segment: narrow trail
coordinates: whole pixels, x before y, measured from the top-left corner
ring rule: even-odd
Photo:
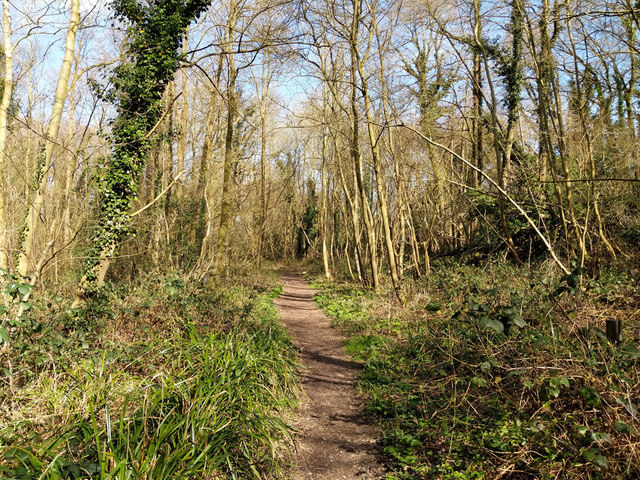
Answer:
[[[313,303],[313,292],[298,274],[283,274],[284,294],[275,301],[280,313],[281,320],[288,330],[299,353],[303,366],[301,382],[304,390],[302,403],[295,426],[299,431],[294,458],[293,480],[377,480],[385,473],[376,443],[379,434],[362,413],[361,404],[354,387],[359,366],[350,360],[343,347],[343,337],[329,326],[329,320]]]

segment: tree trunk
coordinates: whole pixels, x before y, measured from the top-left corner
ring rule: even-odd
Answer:
[[[224,157],[220,220],[216,244],[215,259],[211,281],[214,286],[220,285],[228,260],[228,244],[233,222],[231,209],[232,197],[232,177],[236,159],[236,151],[234,143],[235,124],[237,113],[236,83],[238,71],[235,66],[235,56],[232,51],[235,33],[235,9],[232,5],[229,15],[227,27],[227,44],[225,48],[228,65],[228,71],[229,75],[227,91],[227,114]]]
[[[71,17],[65,43],[65,51],[56,89],[55,97],[50,120],[47,131],[45,150],[40,152],[37,163],[34,184],[35,191],[33,200],[28,209],[21,234],[21,241],[18,247],[17,271],[19,275],[26,278],[29,274],[29,266],[32,259],[35,238],[40,212],[43,206],[45,192],[47,185],[47,173],[51,163],[54,148],[61,122],[64,104],[68,91],[68,83],[74,55],[75,40],[80,20],[79,0],[71,0]]]
[[[322,159],[321,176],[321,209],[320,216],[321,226],[320,231],[322,239],[322,253],[325,279],[331,279],[332,275],[329,263],[329,253],[327,245],[328,225],[328,206],[327,197],[328,193],[327,178],[328,146],[328,138],[327,125],[328,121],[327,114],[328,110],[327,105],[328,100],[326,91],[323,91],[323,115],[322,138],[322,150],[321,155]]]
[[[359,60],[358,48],[359,44],[359,28],[361,20],[361,0],[352,0],[353,12],[352,26],[350,34],[351,66],[350,70],[351,92],[352,131],[351,148],[351,154],[356,180],[366,228],[367,244],[369,252],[370,267],[372,278],[373,289],[378,291],[379,285],[377,247],[375,225],[365,187],[363,177],[363,165],[359,142],[359,107],[357,101],[358,92],[357,75]]]
[[[179,132],[177,146],[177,172],[181,172],[185,170],[185,162],[187,147],[187,134],[189,113],[189,97],[187,85],[187,78],[186,69],[183,67],[181,71],[181,81],[182,93],[179,126]],[[175,194],[178,199],[183,199],[184,181],[181,177],[176,186]],[[183,42],[183,55],[187,55],[188,39],[188,31]]]
[[[9,244],[6,206],[5,204],[6,186],[4,174],[7,152],[8,119],[13,89],[13,46],[11,40],[11,34],[12,30],[11,23],[10,0],[3,0],[3,17],[2,21],[3,31],[4,76],[3,81],[3,91],[2,100],[0,104],[0,268],[7,272],[9,265],[8,244]]]

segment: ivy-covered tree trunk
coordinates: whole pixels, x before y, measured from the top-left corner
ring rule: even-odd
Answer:
[[[127,235],[130,218],[130,207],[138,191],[140,175],[143,170],[157,124],[161,121],[163,112],[163,93],[180,65],[182,45],[189,24],[209,6],[211,0],[157,0],[151,3],[138,0],[115,0],[111,3],[117,19],[129,24],[127,31],[129,42],[126,48],[127,60],[115,69],[112,78],[112,88],[104,93],[104,97],[116,106],[117,112],[109,138],[113,146],[111,154],[107,159],[99,185],[98,217],[92,238],[90,253],[87,260],[75,304],[78,305],[102,283],[111,259],[121,239]]]

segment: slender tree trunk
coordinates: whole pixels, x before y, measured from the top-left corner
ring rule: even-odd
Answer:
[[[47,131],[44,151],[40,152],[36,168],[36,175],[34,181],[35,192],[34,198],[29,207],[21,234],[21,241],[19,245],[19,252],[17,262],[17,273],[24,277],[29,276],[29,264],[32,258],[36,231],[40,214],[44,201],[45,192],[47,185],[47,172],[50,166],[53,155],[53,151],[60,126],[63,111],[64,103],[68,93],[68,85],[74,54],[75,41],[80,19],[79,0],[72,0],[71,7],[71,17],[65,43],[65,52],[58,80],[51,117]]]
[[[236,150],[234,144],[235,124],[237,113],[236,83],[238,71],[235,66],[235,56],[232,51],[235,33],[235,9],[233,5],[229,13],[227,28],[227,40],[226,49],[229,75],[227,91],[227,115],[224,154],[223,177],[219,227],[217,237],[212,282],[214,286],[219,285],[228,262],[228,244],[233,222],[231,209],[232,197],[232,178],[236,156]]]
[[[339,151],[336,151],[338,168],[343,190],[349,206],[351,214],[350,216],[353,229],[352,231],[354,239],[354,255],[356,263],[356,267],[358,278],[363,284],[366,282],[362,260],[361,232],[358,196],[357,183],[354,187],[354,196],[351,195],[345,179],[342,164],[342,160]],[[346,228],[346,234],[348,238],[349,232]],[[346,212],[344,212],[345,219],[347,217]],[[348,257],[348,249],[346,252]]]
[[[182,93],[179,126],[179,132],[177,146],[177,172],[181,172],[185,170],[185,161],[187,149],[187,135],[189,112],[189,96],[187,82],[188,84],[186,69],[182,67],[181,74],[181,83]],[[183,199],[184,181],[181,177],[176,186],[175,192],[178,199]],[[187,55],[188,41],[188,30],[183,41],[183,55]]]
[[[382,165],[378,143],[378,135],[374,128],[374,121],[372,113],[372,109],[368,86],[364,69],[363,63],[359,60],[358,67],[361,83],[360,88],[364,98],[367,127],[372,156],[377,193],[378,203],[382,220],[382,225],[385,243],[389,261],[389,265],[393,286],[396,291],[399,289],[399,284],[398,271],[393,239],[391,233],[388,209],[384,184]]]
[[[484,169],[482,149],[483,151],[483,140],[482,115],[483,103],[482,78],[481,57],[479,48],[474,48],[473,53],[472,78],[472,98],[473,98],[471,131],[472,141],[472,146],[471,159],[480,171]],[[474,0],[473,6],[474,22],[473,29],[476,46],[480,45],[481,35],[480,0]],[[478,188],[480,179],[477,171],[471,170],[471,187]]]
[[[64,176],[64,187],[61,199],[62,210],[60,214],[61,234],[61,239],[64,244],[72,238],[71,211],[74,180],[74,176],[78,166],[79,156],[80,152],[86,145],[90,137],[87,133],[88,127],[87,125],[80,140],[79,145],[71,151],[65,165]],[[77,102],[75,96],[75,84],[73,81],[69,96],[69,124],[73,127]],[[74,72],[74,78],[77,78],[80,63],[76,62]]]
[[[553,181],[552,187],[558,206],[558,212],[566,241],[569,241],[569,231],[564,206],[564,201],[558,186],[558,178],[555,163],[555,152],[552,144],[550,122],[549,124],[550,110],[552,64],[549,55],[551,51],[548,26],[550,12],[548,0],[544,0],[543,7],[539,21],[540,36],[536,35],[530,21],[527,21],[527,35],[534,62],[536,75],[539,152],[538,159],[539,177],[541,182],[546,182],[549,172]],[[535,47],[540,43],[540,49]]]
[[[328,206],[327,197],[328,193],[327,178],[328,146],[328,101],[326,89],[323,93],[323,115],[322,138],[322,150],[321,155],[322,159],[321,176],[321,207],[320,218],[321,222],[322,252],[324,271],[326,279],[331,279],[332,275],[329,263],[329,252],[327,244],[328,226]]]
[[[9,265],[9,261],[8,248],[9,244],[6,205],[5,206],[6,192],[5,167],[7,152],[8,119],[13,89],[13,47],[11,39],[11,34],[12,30],[11,23],[10,0],[3,0],[3,17],[2,21],[3,31],[4,76],[3,81],[3,90],[2,99],[0,105],[0,268],[7,272]]]
[[[588,165],[589,176],[592,181],[589,184],[590,197],[592,201],[599,236],[605,247],[612,257],[616,257],[615,251],[605,234],[598,201],[598,193],[595,180],[596,176],[596,172],[593,149],[591,129],[589,127],[588,114],[585,110],[586,106],[583,96],[582,83],[578,66],[579,60],[573,36],[571,25],[571,21],[567,18],[567,28],[574,56],[574,72],[577,97],[578,109],[583,135],[586,141],[586,153]],[[633,124],[631,124],[631,137],[635,136],[633,132]],[[584,241],[581,239],[581,245],[584,249]]]
[[[264,246],[266,238],[267,212],[267,197],[266,193],[267,171],[267,158],[268,130],[267,125],[269,110],[271,73],[269,52],[264,52],[263,57],[262,74],[260,94],[261,140],[260,153],[260,221],[259,225],[260,231],[259,235],[258,258],[259,265],[261,264],[264,254]]]
[[[216,97],[217,95],[212,87],[210,93],[210,101],[206,116],[204,141],[203,141],[198,164],[198,172],[194,195],[196,214],[196,221],[190,222],[189,237],[190,243],[196,246],[197,253],[201,258],[203,251],[203,247],[205,232],[202,232],[198,238],[198,230],[205,228],[205,224],[209,223],[206,218],[207,202],[206,197],[206,190],[210,157],[215,135],[216,113]]]
[[[633,103],[635,94],[637,90],[635,86],[637,81],[637,69],[636,36],[636,27],[633,21],[630,20],[625,24],[627,36],[627,41],[629,45],[629,74],[630,76],[628,88],[626,89],[625,96],[628,129],[631,135],[632,142],[631,153],[635,179],[640,181],[640,164],[638,151],[640,147],[638,144],[638,139],[640,135],[637,134],[635,117]]]
[[[358,47],[359,43],[359,30],[361,19],[361,0],[352,0],[353,12],[352,26],[350,34],[351,66],[350,70],[351,94],[352,132],[351,151],[352,161],[365,223],[371,273],[372,277],[372,285],[375,291],[379,288],[377,248],[375,225],[365,187],[363,176],[363,167],[362,156],[359,143],[359,126],[360,116],[358,102],[358,89],[357,74],[359,59]]]
[[[400,221],[401,239],[399,247],[399,262],[396,258],[396,253],[390,225],[386,191],[385,186],[382,161],[378,146],[378,137],[374,137],[373,118],[371,100],[362,61],[359,66],[363,93],[365,100],[365,109],[367,117],[369,137],[374,161],[374,167],[380,207],[383,220],[383,226],[391,273],[392,283],[397,293],[403,272],[405,233],[405,226],[404,213],[400,207]],[[380,67],[380,81],[382,96],[382,108],[386,126],[391,124],[391,116],[389,110],[390,99],[388,94],[383,51],[384,47],[378,28],[375,10],[370,7],[371,18],[379,52],[378,56]],[[387,127],[388,150],[396,173],[396,179],[398,175],[398,166],[392,129]]]

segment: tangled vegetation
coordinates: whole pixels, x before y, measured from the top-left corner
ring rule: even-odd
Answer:
[[[216,292],[169,277],[148,279],[133,286],[112,288],[89,304],[82,315],[68,314],[54,295],[48,305],[34,305],[27,315],[33,327],[0,353],[0,362],[6,366],[0,375],[0,477],[10,479],[67,479],[272,478],[286,465],[292,430],[281,418],[297,402],[296,359],[287,335],[277,323],[277,312],[271,300],[280,292],[270,276]]]
[[[640,476],[639,434],[640,378],[637,322],[625,322],[624,340],[619,346],[609,342],[603,330],[606,317],[633,318],[640,293],[635,279],[613,270],[601,273],[596,281],[578,274],[556,278],[549,272],[528,270],[500,262],[489,262],[481,266],[440,262],[428,279],[404,287],[409,304],[399,311],[391,299],[348,284],[320,284],[317,301],[349,337],[346,348],[366,365],[359,384],[368,395],[367,409],[382,425],[384,450],[393,471],[388,479],[623,479],[632,480]]]

